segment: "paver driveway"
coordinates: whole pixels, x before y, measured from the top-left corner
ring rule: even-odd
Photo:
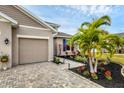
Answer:
[[[20,88],[27,87],[25,88],[30,87],[44,88],[42,87],[49,88],[49,87],[56,88],[60,87],[58,88],[68,87],[72,88],[83,87],[81,88],[88,87],[101,87],[101,86],[86,79],[77,75],[72,72],[68,70],[67,69],[68,65],[66,64],[57,65],[51,62],[45,62],[43,63],[29,64],[25,65],[21,65],[14,67],[11,69],[4,71],[0,72],[0,87],[18,87]]]

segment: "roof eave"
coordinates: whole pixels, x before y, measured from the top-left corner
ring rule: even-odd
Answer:
[[[12,25],[18,25],[18,22],[12,18],[1,12],[0,11],[0,16],[12,23]]]
[[[71,38],[71,36],[55,36],[53,37],[64,38]]]
[[[50,29],[54,32],[56,32],[58,31],[45,22],[33,14],[28,10],[22,6],[18,5],[13,5],[14,7],[18,9],[24,13],[28,16],[30,17],[42,25],[44,25],[44,26],[49,28]]]

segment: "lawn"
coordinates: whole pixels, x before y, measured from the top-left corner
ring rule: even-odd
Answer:
[[[124,54],[115,54],[110,58],[112,61],[112,62],[120,64],[123,64],[124,66]],[[100,58],[105,59],[107,58],[108,54],[106,54],[108,53],[104,54],[101,56],[100,57]]]

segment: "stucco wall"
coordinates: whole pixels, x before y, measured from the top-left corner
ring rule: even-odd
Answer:
[[[18,65],[18,38],[17,40],[18,29],[14,28],[12,30],[12,42],[13,40],[12,47],[12,52],[13,50],[12,57],[12,65],[15,66],[13,65]]]
[[[9,55],[9,60],[8,65],[9,69],[11,67],[12,59],[12,35],[11,24],[10,23],[0,22],[0,54],[5,54]],[[4,41],[7,37],[9,39],[9,43],[7,46]]]
[[[19,54],[18,56],[19,49],[18,51],[19,47],[18,45],[19,45],[17,34],[18,35],[25,35],[34,36],[45,37],[49,37],[48,44],[48,52],[49,50],[48,57],[49,61],[53,60],[53,42],[52,31],[48,31],[39,29],[23,27],[20,26],[17,30],[18,31],[14,31],[13,29],[13,43],[14,41],[13,46],[13,65],[17,65],[18,64],[18,60]]]
[[[56,50],[57,55],[59,55],[59,44],[61,44],[61,47],[64,47],[63,46],[63,38],[58,38],[56,39],[55,40],[55,45],[53,45],[57,47],[56,48],[57,52]],[[63,55],[64,51],[63,53],[63,48],[62,48],[61,48],[61,52]]]

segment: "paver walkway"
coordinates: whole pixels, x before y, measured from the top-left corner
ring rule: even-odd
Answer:
[[[33,64],[21,65],[14,67],[11,69],[4,71],[0,72],[0,87],[17,87],[21,88],[25,87],[25,88],[29,87],[38,88],[65,88],[63,87],[70,88],[85,88],[98,87],[103,87],[78,75],[68,70],[67,71],[68,66],[67,64],[63,64],[57,65],[55,63],[49,62],[45,62],[43,63],[37,63]]]

